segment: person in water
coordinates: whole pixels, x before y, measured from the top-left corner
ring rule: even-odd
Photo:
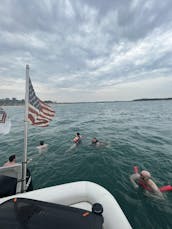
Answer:
[[[80,133],[77,132],[75,138],[74,137],[73,142],[77,144],[81,143],[81,138],[82,138],[80,134]]]
[[[93,144],[91,145],[100,146],[106,145],[104,143],[99,141],[96,137],[94,137],[91,142]]]
[[[44,145],[44,141],[40,141],[40,146]]]
[[[5,166],[11,166],[16,164],[16,155],[14,154],[10,156],[8,162],[6,162],[3,166],[7,167]]]
[[[140,186],[141,186],[151,194],[155,195],[161,198],[163,197],[163,196],[157,185],[155,183],[151,178],[151,176],[150,172],[146,171],[147,170],[143,170],[139,173],[135,173],[130,176],[130,180],[135,188],[138,188],[140,184]]]
[[[40,143],[39,147],[38,145],[37,148],[39,150],[47,149],[48,144],[45,144],[43,140],[41,140]]]

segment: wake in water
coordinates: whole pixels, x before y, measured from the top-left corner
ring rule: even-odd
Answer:
[[[71,145],[65,152],[66,154],[66,152],[70,152],[71,151],[77,147],[77,144],[75,143]]]
[[[92,146],[98,148],[111,148],[111,144],[108,142],[104,143],[106,142],[100,142],[100,144],[91,144],[93,143],[89,144],[88,145],[88,146]],[[82,145],[83,146],[87,145],[85,144],[81,143],[83,144],[77,144],[75,143],[71,145],[65,152],[66,153],[72,151],[78,147]]]
[[[0,134],[1,134],[5,135],[9,133],[11,128],[11,120],[8,120],[4,123],[0,123]]]

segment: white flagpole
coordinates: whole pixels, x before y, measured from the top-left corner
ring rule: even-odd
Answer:
[[[27,145],[28,129],[28,111],[29,95],[29,65],[26,65],[26,76],[25,93],[25,115],[24,124],[25,122],[24,131],[24,152],[22,166],[22,190],[20,191],[25,192],[26,190],[26,182],[27,166]]]

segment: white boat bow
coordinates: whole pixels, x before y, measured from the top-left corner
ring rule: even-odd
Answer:
[[[2,203],[9,199],[16,197],[20,197],[37,200],[53,203],[61,204],[79,208],[87,210],[91,210],[93,203],[100,203],[103,207],[103,214],[104,220],[103,229],[116,229],[114,228],[122,229],[132,229],[126,217],[121,209],[119,205],[111,193],[101,186],[92,182],[86,181],[80,181],[76,182],[64,184],[46,188],[44,188],[8,197],[2,198],[0,199],[0,203]]]

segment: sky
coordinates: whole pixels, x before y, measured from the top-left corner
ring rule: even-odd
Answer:
[[[12,98],[23,99],[25,95],[25,78],[26,64],[29,64],[30,70],[30,76],[33,86],[38,97],[43,100],[50,100],[58,102],[68,102],[121,101],[143,98],[157,98],[172,97],[172,0],[166,0],[82,0],[1,0],[0,11],[0,98]]]

